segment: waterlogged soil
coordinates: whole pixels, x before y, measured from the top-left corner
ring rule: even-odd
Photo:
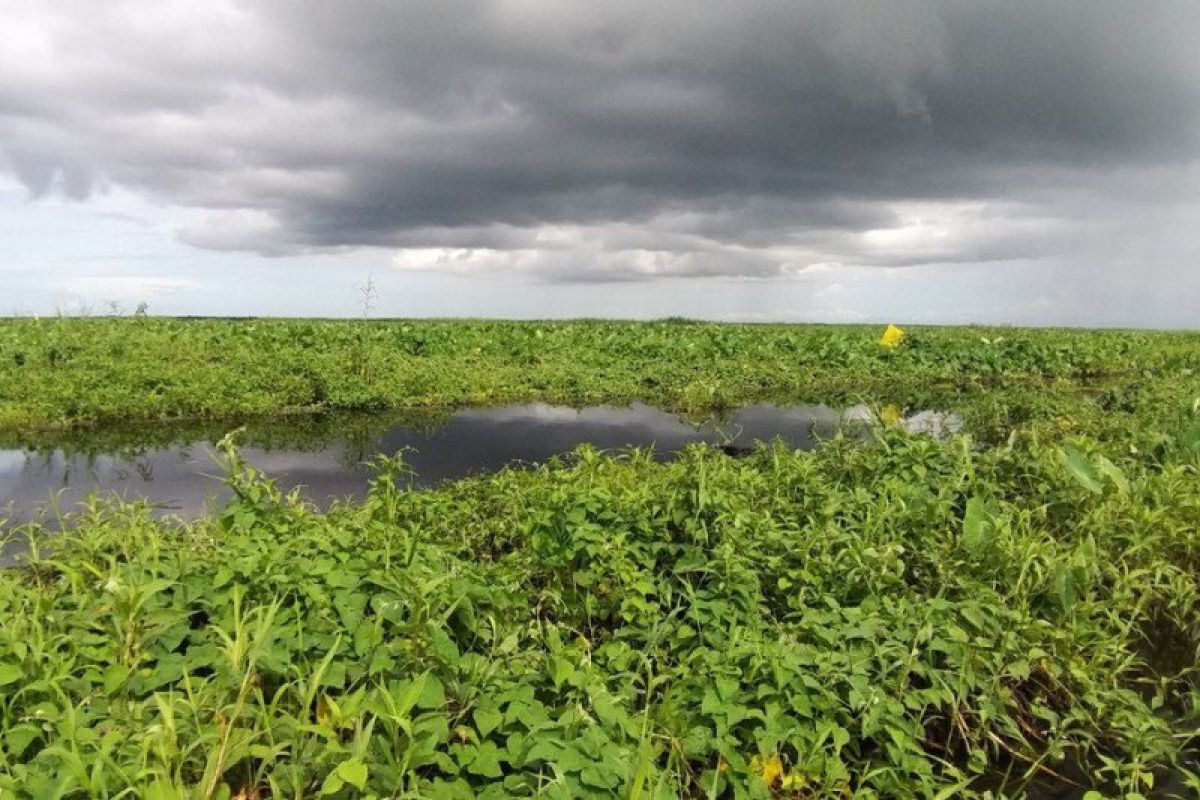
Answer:
[[[333,499],[361,497],[373,472],[367,463],[375,456],[401,453],[413,472],[414,486],[429,486],[514,465],[536,465],[586,444],[602,449],[651,447],[658,458],[667,458],[691,443],[706,443],[736,454],[751,450],[756,442],[780,438],[796,449],[809,449],[843,429],[860,427],[872,417],[864,406],[839,411],[823,405],[785,407],[757,405],[696,421],[641,404],[619,407],[600,406],[578,409],[537,403],[489,408],[469,408],[441,414],[395,415],[344,415],[325,419],[285,418],[251,423],[239,436],[243,457],[287,490],[298,488],[312,501],[324,507]],[[52,446],[0,449],[0,518],[16,524],[41,517],[53,526],[56,514],[72,511],[91,494],[147,501],[162,513],[194,519],[228,498],[214,446],[233,426],[140,426],[74,431]],[[925,411],[901,421],[913,430],[942,435],[960,427],[956,417]]]

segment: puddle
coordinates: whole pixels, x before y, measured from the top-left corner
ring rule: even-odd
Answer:
[[[440,416],[355,415],[342,417],[279,419],[251,424],[242,439],[242,456],[288,490],[299,486],[316,504],[363,494],[372,472],[362,463],[379,454],[392,454],[403,450],[420,486],[496,470],[510,464],[539,463],[587,442],[603,450],[652,445],[658,458],[667,458],[691,442],[708,442],[734,453],[750,451],[755,442],[779,437],[795,448],[806,449],[835,434],[841,425],[853,426],[871,417],[865,406],[838,411],[825,406],[749,406],[702,424],[693,424],[676,415],[644,405],[577,409],[539,404],[467,409]],[[193,519],[226,497],[214,456],[214,444],[229,427],[193,425],[102,428],[69,435],[55,448],[0,449],[0,518],[11,524],[26,522],[53,508],[70,512],[92,492],[148,501],[163,513]],[[922,412],[901,423],[941,435],[960,425],[955,417]]]

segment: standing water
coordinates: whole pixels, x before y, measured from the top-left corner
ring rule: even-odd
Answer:
[[[250,427],[243,439],[242,457],[274,479],[284,491],[299,487],[308,498],[322,505],[336,498],[362,496],[372,473],[365,463],[376,455],[403,452],[406,463],[415,471],[415,485],[427,486],[512,465],[540,463],[587,443],[601,449],[650,447],[664,459],[690,443],[705,442],[734,451],[749,450],[755,442],[781,438],[792,447],[806,449],[835,434],[841,425],[871,418],[864,407],[839,412],[826,406],[751,406],[697,425],[676,415],[644,405],[576,409],[539,404],[457,410],[445,418],[407,418],[403,423],[382,415],[276,420]],[[0,522],[22,523],[54,511],[70,512],[91,493],[147,501],[164,513],[192,519],[226,498],[214,445],[228,428],[143,427],[83,431],[55,449],[0,449]],[[909,419],[912,430],[938,434],[958,427],[957,417],[923,412]]]

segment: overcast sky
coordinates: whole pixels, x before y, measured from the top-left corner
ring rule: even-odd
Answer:
[[[0,0],[0,314],[149,307],[152,313],[361,315],[358,287],[370,278],[378,289],[372,314],[407,316],[687,316],[755,320],[990,322],[1200,327],[1200,3],[1041,0],[857,2],[447,0],[420,2],[172,0]]]

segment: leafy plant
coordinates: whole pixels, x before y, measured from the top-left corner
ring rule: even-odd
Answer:
[[[91,500],[56,533],[33,524],[12,532],[30,542],[29,563],[0,571],[0,795],[20,797],[348,797],[927,798],[1015,796],[1042,784],[1116,796],[1193,796],[1200,711],[1200,480],[1198,353],[1195,334],[909,329],[902,348],[882,349],[870,329],[714,325],[703,323],[181,321],[150,318],[0,322],[0,428],[16,442],[62,443],[63,427],[104,421],[536,399],[586,403],[643,400],[697,409],[761,399],[867,402],[872,408],[921,409],[933,398],[964,416],[967,432],[941,441],[885,424],[802,453],[775,443],[736,458],[699,446],[664,464],[648,452],[602,453],[586,448],[553,463],[414,491],[402,457],[380,459],[369,496],[319,512],[298,493],[285,494],[226,438],[221,448],[231,499],[219,513],[194,521],[162,520],[141,504]],[[77,435],[98,449],[126,442],[107,427]],[[349,356],[363,343],[374,380],[361,381]],[[271,437],[270,424],[260,421],[238,436]]]

